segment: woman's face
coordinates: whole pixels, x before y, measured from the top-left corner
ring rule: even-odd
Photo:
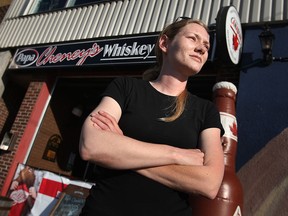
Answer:
[[[210,46],[209,41],[209,35],[204,27],[196,23],[190,23],[181,29],[175,36],[175,37],[171,40],[166,37],[166,41],[164,49],[162,49],[164,58],[163,60],[163,64],[168,63],[172,70],[176,71],[182,75],[186,76],[190,76],[198,73],[201,69],[204,64],[207,60],[208,56],[208,51]]]

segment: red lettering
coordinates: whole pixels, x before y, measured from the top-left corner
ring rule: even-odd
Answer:
[[[49,61],[49,57],[56,51],[57,47],[55,45],[54,47],[52,46],[50,47],[49,47],[41,54],[36,62],[36,66],[39,66],[44,65]]]
[[[50,64],[54,64],[58,62],[63,62],[64,60],[68,61],[72,61],[78,59],[80,60],[76,63],[76,65],[80,65],[84,64],[84,63],[88,57],[93,57],[99,54],[103,49],[96,43],[94,43],[91,48],[87,49],[88,50],[82,49],[83,50],[78,49],[73,52],[63,53],[58,53],[55,55],[53,54],[57,51],[57,46],[53,46],[49,47],[41,54],[36,62],[36,66],[46,65],[49,61]]]
[[[90,48],[86,51],[83,52],[81,56],[81,59],[75,64],[78,65],[82,65],[88,57],[92,57],[91,58],[99,54],[103,49],[104,48],[102,48],[96,43],[95,42],[92,46],[92,48]]]

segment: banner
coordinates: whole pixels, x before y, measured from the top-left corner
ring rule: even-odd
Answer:
[[[15,174],[14,179],[11,184],[9,193],[9,197],[14,201],[10,211],[9,216],[44,216],[49,215],[53,208],[56,204],[61,194],[68,185],[77,185],[84,188],[90,189],[93,184],[79,181],[73,181],[68,178],[58,175],[48,171],[42,170],[36,170],[26,165],[19,164]]]

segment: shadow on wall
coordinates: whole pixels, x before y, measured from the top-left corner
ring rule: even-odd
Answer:
[[[244,196],[244,211],[243,215],[248,216],[282,216],[287,215],[288,209],[287,203],[288,185],[288,171],[287,167],[288,161],[288,127],[279,134],[270,141],[270,142],[239,170],[237,174],[243,186]]]

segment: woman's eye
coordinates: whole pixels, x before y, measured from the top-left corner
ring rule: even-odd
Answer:
[[[189,38],[194,41],[196,41],[196,37],[192,36],[189,37]]]

